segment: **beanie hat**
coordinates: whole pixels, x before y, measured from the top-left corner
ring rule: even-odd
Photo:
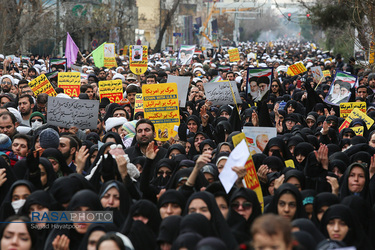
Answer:
[[[123,124],[123,128],[129,133],[127,134],[132,134],[134,136],[136,132],[135,129],[135,128],[137,121],[135,120],[131,121],[129,121]]]
[[[12,143],[10,138],[5,134],[0,134],[0,150],[6,150],[11,148]]]
[[[39,138],[40,142],[40,146],[45,149],[50,148],[56,148],[56,150],[59,146],[59,135],[54,129],[48,128],[41,132]]]
[[[105,125],[106,132],[110,131],[113,128],[117,126],[122,125],[126,122],[127,122],[127,119],[123,117],[111,117],[106,120]]]
[[[29,120],[31,121],[33,117],[38,116],[42,118],[44,124],[46,122],[45,117],[41,112],[35,111],[37,112],[33,112],[30,116]]]
[[[110,101],[107,97],[103,97],[101,100],[100,105],[99,103],[99,108],[105,108],[109,103],[110,105]]]
[[[375,79],[375,73],[370,73],[368,76],[368,81],[373,80]]]
[[[315,122],[316,122],[316,118],[312,115],[308,115],[306,119],[306,120],[310,120],[309,119],[314,121]]]

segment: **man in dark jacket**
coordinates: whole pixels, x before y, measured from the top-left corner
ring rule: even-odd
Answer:
[[[136,142],[134,146],[130,147],[125,150],[129,157],[131,162],[133,162],[133,161],[136,157],[145,155],[146,149],[150,142],[152,142],[156,136],[155,131],[154,125],[153,124],[150,120],[146,119],[142,119],[137,122],[135,129],[136,131]],[[159,151],[156,156],[153,164],[153,168],[154,166],[160,159],[164,158],[167,152],[167,149],[160,147],[159,146]]]

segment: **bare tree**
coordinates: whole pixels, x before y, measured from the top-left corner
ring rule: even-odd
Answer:
[[[181,0],[174,0],[174,2],[172,8],[169,10],[168,11],[166,16],[165,17],[162,28],[161,29],[159,32],[159,36],[156,44],[154,50],[154,52],[160,52],[161,50],[161,46],[163,39],[165,33],[168,27],[169,26],[170,26],[173,16],[177,9],[179,4],[180,4]]]
[[[51,19],[53,7],[52,1],[32,0],[0,0],[0,19],[2,26],[0,30],[0,52],[8,54],[12,54],[21,50],[23,44],[29,44],[30,41],[34,44],[44,39],[50,35],[48,32],[44,32],[43,29],[46,25],[51,23]]]
[[[135,0],[130,0],[126,1],[116,0],[114,5],[107,3],[86,5],[84,10],[82,12],[82,16],[72,12],[65,12],[63,22],[64,29],[72,34],[79,40],[83,37],[85,33],[89,33],[90,39],[94,38],[98,33],[105,34],[103,39],[99,39],[99,42],[108,42],[112,39],[110,37],[111,31],[116,31],[119,39],[117,42],[119,46],[126,44],[130,44],[134,42],[134,30],[136,26],[137,18],[137,11],[135,11],[136,5]],[[64,33],[62,39],[64,39],[66,33]],[[71,9],[71,5],[66,7]]]
[[[346,43],[349,39],[356,44],[360,48],[361,48],[368,54],[370,50],[370,45],[375,42],[375,0],[350,0],[340,1],[318,0],[314,4],[310,5],[303,0],[298,0],[311,14],[312,22],[326,31],[327,40],[338,41],[338,43]],[[339,34],[346,34],[346,36],[343,35],[341,40]],[[352,48],[354,47],[352,43]]]

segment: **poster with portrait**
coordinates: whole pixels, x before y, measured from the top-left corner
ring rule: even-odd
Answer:
[[[195,51],[195,45],[181,45],[178,57],[178,61],[180,65],[186,65],[190,64],[190,63]]]
[[[273,128],[267,127],[256,127],[244,126],[242,130],[243,133],[245,133],[251,155],[253,155],[257,153],[262,153],[265,147],[270,139],[277,136],[276,128],[274,126]]]
[[[139,75],[143,74],[147,71],[148,67],[148,46],[136,45],[132,45],[128,47],[130,48],[129,53],[131,55],[129,65],[130,69],[134,74]]]
[[[115,44],[113,43],[105,43],[104,46],[104,67],[110,68],[113,67],[117,67],[117,64],[115,56]]]
[[[357,80],[357,76],[352,75],[341,71],[336,71],[336,72],[333,83],[332,83],[329,91],[324,101],[329,104],[333,105],[338,106],[342,103],[348,102],[351,94],[351,88],[355,87]]]
[[[132,60],[135,61],[142,61],[143,47],[142,45],[133,45],[132,48]]]
[[[271,67],[259,67],[253,68],[249,67],[247,71],[246,91],[247,97],[250,97],[254,100],[259,100],[266,94],[270,87],[271,82],[273,77],[273,68]],[[265,88],[260,88],[259,86],[265,85],[263,84],[266,84]]]

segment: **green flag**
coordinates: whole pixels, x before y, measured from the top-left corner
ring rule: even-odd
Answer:
[[[104,45],[106,42],[102,44],[92,52],[93,57],[94,61],[96,67],[100,68],[104,66]]]

